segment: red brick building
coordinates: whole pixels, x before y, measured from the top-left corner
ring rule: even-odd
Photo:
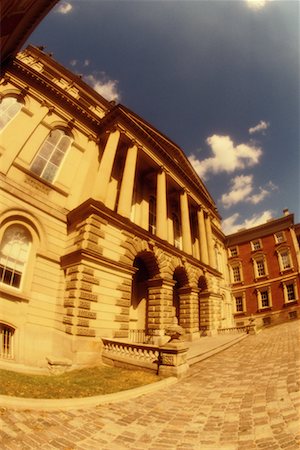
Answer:
[[[249,316],[255,317],[257,326],[276,323],[295,318],[300,317],[299,304],[300,281],[299,274],[300,263],[299,244],[297,238],[299,226],[294,224],[294,215],[285,209],[283,217],[272,220],[262,225],[246,230],[242,230],[227,237],[227,246],[229,254],[229,265],[232,287],[232,294],[234,298],[234,316],[237,327],[249,323]]]

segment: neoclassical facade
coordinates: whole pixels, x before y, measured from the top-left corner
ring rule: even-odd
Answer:
[[[146,342],[150,335],[163,336],[166,327],[177,322],[183,328],[188,339],[200,338],[201,330],[213,335],[218,329],[234,326],[233,310],[225,240],[215,203],[180,148],[148,123],[124,106],[108,102],[73,74],[37,48],[30,46],[16,57],[5,73],[0,86],[0,154],[1,194],[0,233],[1,250],[0,273],[0,313],[1,357],[25,365],[45,367],[47,355],[70,359],[75,367],[84,364],[93,364],[101,359],[101,337]]]

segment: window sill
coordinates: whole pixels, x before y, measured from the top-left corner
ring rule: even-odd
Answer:
[[[245,316],[246,315],[246,311],[238,311],[240,312],[236,312],[235,311],[234,316]]]
[[[0,287],[0,292],[4,298],[8,299],[9,300],[19,301],[28,303],[30,299],[30,297],[20,291],[14,290],[12,287],[11,289],[2,285]]]
[[[272,310],[272,306],[267,306],[269,307],[263,307],[258,309],[258,312],[263,312]]]
[[[289,272],[294,270],[294,267],[290,266],[292,267],[290,267],[283,269],[280,270],[280,274],[282,275]]]
[[[269,275],[265,274],[267,275],[263,275],[255,277],[255,282],[260,281],[265,279],[269,279]]]
[[[298,300],[296,299],[294,300],[292,300],[284,303],[283,307],[285,307],[294,306],[298,304]]]

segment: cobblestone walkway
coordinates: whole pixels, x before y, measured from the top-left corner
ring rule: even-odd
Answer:
[[[181,382],[155,393],[119,403],[89,409],[47,413],[28,411],[15,411],[2,408],[0,418],[1,441],[0,449],[80,450],[122,450],[126,449],[143,450],[294,450],[300,449],[300,392],[299,388],[300,366],[300,322],[295,321],[265,330],[256,336],[251,336],[225,351],[195,365],[190,370],[190,375]]]

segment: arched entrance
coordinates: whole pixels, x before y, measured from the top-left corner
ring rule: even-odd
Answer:
[[[208,314],[208,292],[207,281],[204,275],[203,275],[199,277],[198,284],[199,292],[198,307],[199,327],[200,335],[206,335],[206,332],[208,328],[208,317],[205,316]]]
[[[172,305],[174,309],[174,315],[179,325],[182,325],[180,320],[181,314],[181,309],[180,300],[181,294],[180,289],[188,285],[188,280],[187,276],[186,271],[183,267],[180,267],[176,268],[173,275],[173,279],[175,282],[175,284],[173,288],[173,300]]]
[[[132,280],[131,301],[129,315],[129,336],[132,341],[139,342],[143,342],[147,328],[148,304],[148,287],[147,282],[149,278],[149,273],[145,263],[141,257],[136,257],[133,265],[136,270]]]

